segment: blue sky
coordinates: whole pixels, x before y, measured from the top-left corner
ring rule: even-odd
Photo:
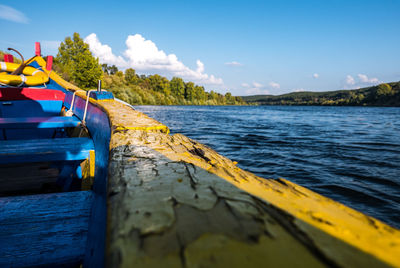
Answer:
[[[2,33],[0,39],[0,49],[4,50],[10,46],[22,51],[26,58],[34,54],[34,41],[42,42],[43,54],[57,55],[57,44],[77,31],[88,42],[93,53],[103,62],[115,64],[121,69],[132,67],[139,73],[150,74],[159,73],[168,77],[179,76],[202,85],[208,90],[215,90],[222,93],[229,91],[236,95],[263,94],[279,94],[301,90],[321,91],[356,88],[380,83],[400,80],[400,22],[398,15],[400,4],[399,0],[363,1],[322,0],[318,1],[234,1],[182,1],[6,1],[0,2],[0,25]]]

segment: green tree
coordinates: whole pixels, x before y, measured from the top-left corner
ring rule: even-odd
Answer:
[[[130,68],[129,68],[125,70],[125,79],[128,84],[135,84],[135,83],[137,80],[136,73],[134,69]]]
[[[235,96],[234,98],[230,92],[227,92],[225,95],[226,104],[233,105],[235,104]]]
[[[173,77],[170,82],[170,87],[172,94],[180,98],[184,98],[185,94],[185,84],[183,80],[183,79],[177,77]]]
[[[113,66],[108,66],[107,69],[109,74],[112,75],[116,74],[119,70],[118,69],[115,65],[111,65]]]
[[[190,100],[188,101],[193,101],[195,98],[195,84],[193,82],[189,82],[185,84],[185,99]]]
[[[114,74],[122,80],[124,76],[124,73],[122,71],[118,71]]]
[[[61,43],[58,52],[55,62],[61,69],[71,80],[74,83],[78,86],[84,89],[93,88],[97,86],[97,81],[102,78],[102,67],[99,63],[98,58],[93,57],[89,49],[89,47],[82,39],[78,33],[74,33],[72,39],[69,37],[65,38],[64,42]]]
[[[207,96],[206,97],[205,91],[203,86],[197,86],[196,84],[195,89],[195,99],[199,101],[199,104],[204,104],[206,100]]]
[[[235,104],[245,104],[245,101],[239,96],[234,97],[235,99]]]
[[[102,67],[102,71],[108,75],[109,73],[108,68],[109,68],[107,64],[102,64],[101,67]]]
[[[170,88],[169,81],[168,79],[157,74],[153,75],[150,75],[152,76],[148,77],[150,84],[151,89],[158,92],[162,92],[167,95],[169,95],[171,92]]]
[[[357,104],[361,104],[363,101],[365,97],[364,94],[360,93],[358,95],[357,93],[356,101],[357,99]]]
[[[392,88],[389,84],[385,83],[378,85],[377,93],[378,97],[384,95],[382,96],[391,95],[393,93]]]

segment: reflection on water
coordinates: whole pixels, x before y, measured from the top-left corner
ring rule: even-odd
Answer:
[[[283,177],[384,221],[400,229],[400,108],[342,107],[263,106],[254,107],[238,106],[211,107],[205,106],[137,106],[136,109],[145,113],[170,127],[172,133],[181,133],[211,147],[223,155],[239,163],[238,166],[266,178],[274,178]]]

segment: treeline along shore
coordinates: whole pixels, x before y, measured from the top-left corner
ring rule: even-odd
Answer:
[[[400,82],[384,83],[375,86],[352,90],[343,90],[324,92],[296,92],[280,95],[233,96],[229,93],[223,94],[213,91],[207,92],[204,87],[191,82],[185,82],[182,78],[176,77],[169,79],[158,74],[150,75],[137,74],[135,70],[131,68],[121,71],[114,65],[100,64],[99,59],[94,57],[90,51],[88,45],[83,40],[78,33],[74,33],[72,37],[66,37],[58,49],[58,53],[54,60],[54,70],[66,80],[85,90],[96,88],[98,79],[103,81],[103,88],[111,91],[118,98],[133,105],[312,105],[335,106],[400,106]],[[0,51],[0,61],[4,60],[5,51]],[[20,62],[16,57],[14,62]]]
[[[134,69],[129,68],[124,71],[119,70],[115,65],[100,64],[98,59],[93,57],[88,45],[82,39],[78,33],[74,33],[72,38],[68,36],[60,45],[55,62],[56,71],[62,75],[64,79],[68,80],[75,84],[81,88],[86,89],[96,87],[97,81],[102,79],[104,88],[111,91],[118,98],[133,105],[240,105],[247,104],[239,97],[235,97],[228,93],[223,95],[214,91],[206,92],[204,88],[192,82],[185,82],[182,78],[174,77],[170,80],[158,74],[150,75],[138,75]]]
[[[103,63],[103,79],[104,87],[111,90],[116,97],[133,105],[245,105],[246,103],[242,98],[233,96],[229,92],[223,95],[214,91],[206,92],[203,86],[196,85],[192,82],[184,82],[183,78],[174,77],[170,80],[157,74],[153,75],[137,75],[134,69],[130,68],[125,70],[125,72],[120,71],[114,66],[108,66]]]
[[[351,90],[343,90],[323,92],[295,92],[276,96],[272,95],[265,95],[245,96],[241,98],[249,104],[258,105],[307,105],[330,106],[400,106],[400,82],[393,82],[389,83],[384,83],[374,86]]]

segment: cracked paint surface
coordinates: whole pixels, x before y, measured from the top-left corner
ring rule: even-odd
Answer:
[[[113,224],[109,226],[109,239],[113,242],[109,249],[109,266],[129,267],[133,265],[152,267],[170,265],[174,267],[232,266],[237,267],[250,264],[259,265],[295,265],[300,258],[301,262],[314,267],[323,266],[320,260],[316,259],[305,246],[294,238],[285,230],[268,214],[266,206],[252,196],[215,175],[199,167],[183,162],[176,162],[145,146],[128,145],[113,148],[109,174],[117,174],[109,185],[109,219]],[[290,249],[294,257],[283,258],[284,251]],[[231,247],[231,253],[225,251]],[[199,252],[198,247],[204,248]]]

